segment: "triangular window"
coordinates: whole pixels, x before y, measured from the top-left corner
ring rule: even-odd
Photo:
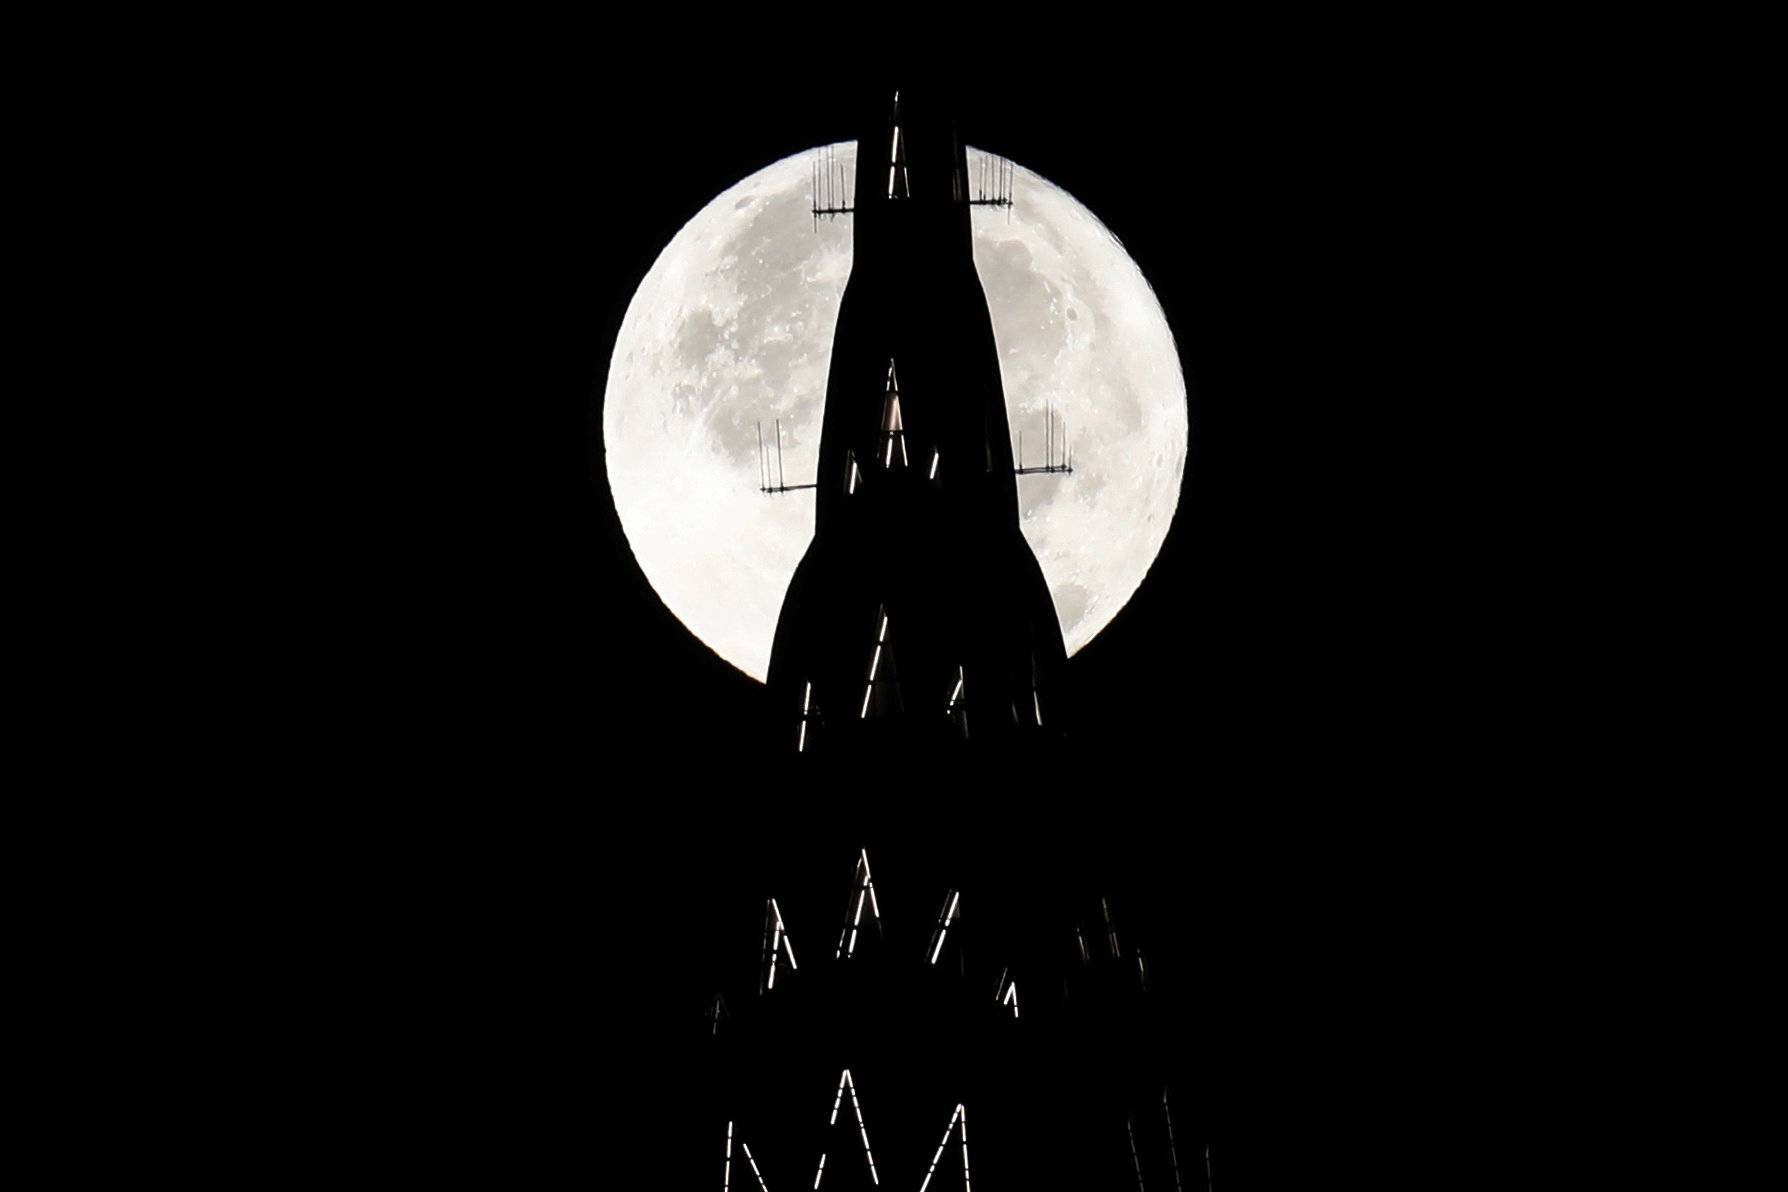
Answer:
[[[895,364],[891,358],[888,368],[880,426],[881,438],[881,457],[885,469],[893,467],[897,453],[901,467],[909,465]]]
[[[767,899],[762,958],[760,973],[760,993],[767,993],[775,988],[780,969],[784,973],[795,971],[797,967],[792,944],[775,898]]]
[[[910,197],[904,136],[900,126],[897,122],[892,129],[891,135],[888,192],[888,199],[904,199]]]
[[[881,933],[881,922],[866,850],[862,850],[855,868],[850,896],[847,905],[847,917],[836,952],[836,959],[853,957],[865,929],[865,912],[874,926],[878,937]]]
[[[821,1154],[812,1187],[817,1190],[824,1188],[837,1192],[880,1187],[863,1111],[851,1072],[845,1068],[836,1093],[827,1129],[825,1150]],[[861,1150],[864,1162],[861,1167],[851,1160],[851,1152]]]
[[[966,1192],[971,1188],[966,1123],[966,1110],[960,1103],[953,1113],[946,1131],[935,1152],[926,1175],[919,1188],[919,1192],[927,1192],[936,1176],[939,1189],[951,1192],[959,1188]],[[959,1142],[961,1180],[956,1179],[956,1155],[946,1156],[946,1148],[955,1151],[950,1145],[954,1139]]]
[[[995,991],[995,999],[1001,1006],[1010,1010],[1013,1018],[1019,1017],[1018,1000],[1016,982],[1010,975],[1010,969],[1003,969]]]

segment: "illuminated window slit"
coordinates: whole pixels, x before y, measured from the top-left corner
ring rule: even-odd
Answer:
[[[899,679],[888,632],[889,618],[884,606],[877,609],[878,628],[865,684],[865,693],[859,709],[859,719],[867,719],[872,709],[884,716],[901,712],[901,700],[898,683]],[[889,664],[885,674],[882,666],[885,657]],[[878,699],[878,686],[881,694]]]
[[[813,685],[811,681],[805,681],[803,691],[797,742],[797,753],[804,753],[813,726],[823,723],[813,698]]]
[[[1168,1090],[1163,1088],[1163,1111],[1168,1137],[1170,1160],[1173,1173],[1176,1192],[1183,1192],[1183,1188],[1177,1160],[1177,1151],[1174,1139],[1168,1097]]]
[[[963,700],[965,688],[965,672],[963,667],[959,665],[957,679],[946,706],[946,716],[954,718],[962,735],[966,739],[969,735],[968,711]]]
[[[928,963],[935,965],[941,952],[949,926],[957,920],[957,909],[961,892],[952,890],[947,897],[945,909],[940,915],[934,934]]]
[[[960,1137],[962,1152],[965,1192],[972,1192],[970,1176],[966,1118],[966,1108],[959,1105],[960,1119]]]
[[[1033,652],[1031,659],[1031,684],[1033,699],[1033,711],[1036,725],[1041,728],[1042,722],[1039,693],[1040,687],[1040,675],[1039,664],[1036,656]]]
[[[741,1142],[742,1150],[750,1165],[754,1175],[758,1181],[761,1192],[768,1192],[767,1187],[751,1153],[748,1144]]]
[[[837,1091],[829,1125],[835,1126],[847,1082],[849,1081],[849,1072],[846,1068],[841,1076],[840,1084]]]

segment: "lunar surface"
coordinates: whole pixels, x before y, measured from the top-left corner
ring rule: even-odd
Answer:
[[[761,493],[758,424],[768,442],[772,483],[776,478],[775,423],[781,423],[781,474],[788,484],[813,482],[834,327],[851,263],[850,216],[815,222],[810,213],[811,151],[776,162],[718,195],[673,238],[638,287],[622,323],[607,377],[603,424],[609,484],[629,546],[657,594],[689,630],[727,661],[761,682],[787,585],[813,534],[813,492]],[[1028,466],[1043,463],[1046,409],[1066,432],[1074,473],[1017,477],[1023,531],[1048,581],[1070,655],[1092,640],[1134,594],[1161,548],[1178,502],[1189,440],[1186,392],[1171,331],[1151,287],[1115,237],[1069,193],[1014,163],[1014,207],[974,210],[974,251],[1000,353],[1009,422]],[[854,144],[827,150],[854,177]],[[970,178],[978,177],[980,152],[970,149]]]

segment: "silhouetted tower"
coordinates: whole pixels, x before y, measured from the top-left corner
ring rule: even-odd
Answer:
[[[1069,472],[1052,429],[1043,467],[1015,469],[993,324],[973,258],[971,208],[1011,205],[1006,163],[970,161],[946,110],[930,95],[888,92],[862,117],[854,190],[824,152],[815,170],[814,216],[851,215],[855,256],[836,325],[815,482],[791,484],[765,454],[764,493],[816,490],[815,536],[788,589],[773,646],[768,685],[779,749],[843,759],[850,786],[796,779],[782,797],[789,808],[818,793],[827,829],[864,837],[851,854],[798,850],[799,864],[767,877],[750,910],[760,929],[754,991],[740,982],[750,965],[726,968],[699,1030],[709,1058],[696,1079],[705,1131],[700,1158],[723,1192],[804,1186],[828,1192],[972,1192],[972,1188],[1186,1189],[1168,1070],[1159,1058],[1147,959],[1120,926],[1111,898],[1041,891],[1000,843],[980,853],[964,844],[955,804],[991,777],[951,759],[993,754],[997,783],[1051,755],[1067,721],[1064,641],[1043,574],[1020,530],[1016,475]],[[934,798],[909,815],[882,815],[887,802],[857,798],[866,780]],[[870,857],[886,844],[893,874],[930,873],[942,882],[878,887]]]
[[[788,749],[804,753],[872,754],[890,761],[954,747],[952,742],[1003,752],[1033,747],[1059,735],[1067,716],[1061,679],[1066,649],[1041,569],[1021,533],[1010,434],[992,321],[972,255],[971,207],[988,201],[986,181],[971,177],[965,148],[947,112],[924,94],[895,92],[862,121],[853,202],[829,210],[852,214],[854,256],[837,323],[826,394],[817,473],[815,536],[786,594],[771,656],[768,692]]]

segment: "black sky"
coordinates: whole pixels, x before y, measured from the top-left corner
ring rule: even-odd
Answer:
[[[1196,1016],[1217,1128],[1258,1166],[1327,1144],[1312,1123],[1382,1079],[1360,1060],[1389,1021],[1428,1020],[1418,955],[1447,917],[1422,897],[1435,785],[1445,775],[1476,784],[1494,765],[1454,753],[1462,707],[1448,661],[1485,647],[1456,613],[1461,588],[1488,582],[1459,561],[1479,529],[1436,480],[1472,430],[1436,407],[1476,393],[1434,265],[1465,235],[1451,218],[1456,172],[1439,164],[1446,120],[1309,47],[1233,54],[1214,43],[1130,74],[1108,60],[1098,85],[1067,92],[1013,84],[967,89],[959,121],[969,142],[1010,157],[1070,190],[1121,239],[1157,292],[1177,340],[1190,394],[1190,455],[1179,511],[1161,556],[1131,604],[1069,668],[1083,708],[1081,763],[1065,780],[974,806],[961,826],[971,855],[1031,876],[1121,883],[1163,956],[1163,986]],[[391,372],[415,403],[405,469],[366,550],[395,578],[364,638],[389,653],[371,686],[343,698],[375,725],[381,767],[410,793],[365,815],[374,850],[404,858],[391,879],[425,908],[394,923],[389,953],[371,928],[355,933],[390,1014],[356,1021],[370,1038],[390,1023],[397,1090],[438,1111],[404,1119],[419,1148],[477,1166],[557,1167],[582,1151],[677,1138],[662,1122],[605,1117],[609,1103],[676,1094],[652,1062],[699,1022],[723,922],[753,931],[770,861],[808,843],[838,850],[846,879],[862,807],[790,797],[751,730],[758,686],[692,639],[653,595],[626,548],[601,471],[600,401],[610,349],[632,291],[670,237],[718,191],[775,159],[853,133],[812,75],[787,64],[659,65],[648,86],[559,58],[519,58],[494,69],[450,70],[451,90],[389,105],[365,152],[404,183],[371,240],[390,253],[393,341],[421,367]],[[929,812],[921,797],[887,816]]]

